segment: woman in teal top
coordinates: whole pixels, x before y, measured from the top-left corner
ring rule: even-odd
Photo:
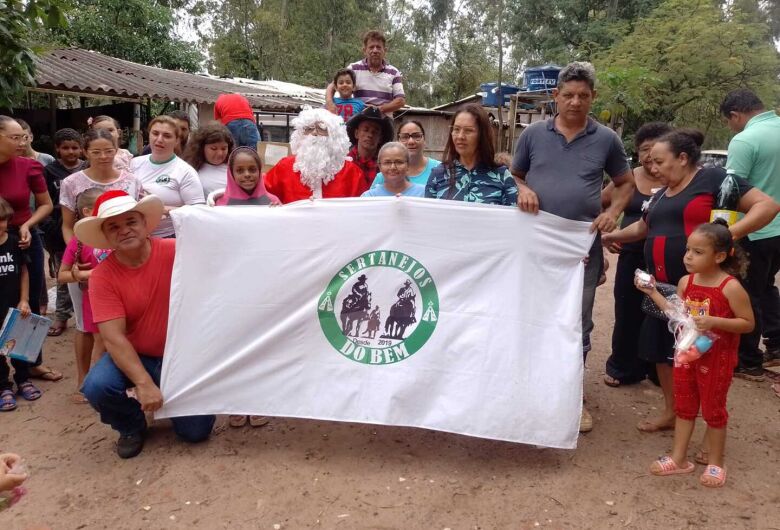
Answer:
[[[430,177],[426,185],[425,196],[431,198],[509,206],[516,205],[518,190],[514,179],[506,166],[495,164],[493,132],[489,117],[481,106],[476,104],[469,104],[457,112],[453,118],[450,137],[444,151],[444,162],[432,170]]]
[[[416,197],[423,197],[425,190],[424,186],[410,181],[408,177],[408,169],[410,158],[409,150],[401,142],[388,142],[382,146],[378,154],[378,167],[387,174],[387,179],[382,184],[363,193],[360,197],[380,197],[400,195]]]
[[[397,140],[407,148],[410,159],[408,170],[408,178],[413,183],[425,186],[430,175],[432,169],[440,164],[438,160],[424,156],[425,144],[425,134],[424,129],[421,123],[415,120],[408,120],[401,123],[397,133]],[[384,174],[379,172],[372,184],[372,188],[380,188],[384,182]]]

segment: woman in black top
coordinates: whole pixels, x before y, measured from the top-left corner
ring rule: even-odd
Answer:
[[[687,272],[683,263],[688,235],[700,224],[707,223],[721,184],[726,177],[726,172],[721,168],[702,169],[698,165],[704,136],[698,131],[681,129],[670,132],[658,139],[651,151],[653,174],[658,176],[664,187],[654,194],[642,219],[621,230],[601,236],[607,245],[645,240],[644,253],[648,271],[659,281],[676,285]],[[648,316],[644,320],[640,334],[640,357],[650,362],[654,361],[665,399],[665,408],[660,417],[640,422],[636,427],[645,432],[673,429],[675,419],[671,361],[674,341],[665,321]],[[744,179],[738,178],[741,197],[737,208],[745,216],[729,227],[735,240],[765,226],[780,212],[780,206],[764,193],[748,184]]]
[[[646,269],[643,253],[644,240],[634,242],[613,245],[608,249],[614,253],[619,253],[614,282],[614,324],[612,336],[612,352],[606,363],[604,381],[609,386],[616,387],[622,384],[632,384],[644,380],[650,364],[638,357],[639,335],[644,316],[641,306],[643,294],[634,287],[634,273],[636,269]],[[639,220],[648,204],[653,193],[662,187],[659,177],[651,172],[652,161],[651,150],[657,139],[673,129],[667,123],[653,122],[644,125],[637,130],[635,140],[640,165],[633,169],[636,187],[630,203],[624,211],[620,229],[624,228]],[[609,205],[612,183],[602,192],[602,202],[605,208]]]

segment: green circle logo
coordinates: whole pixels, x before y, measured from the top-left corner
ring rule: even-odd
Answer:
[[[329,343],[342,355],[356,362],[374,365],[395,363],[405,360],[418,351],[433,334],[439,317],[439,301],[435,284],[428,270],[415,259],[403,253],[389,250],[377,250],[359,256],[343,266],[331,280],[318,300],[318,316],[321,328]]]

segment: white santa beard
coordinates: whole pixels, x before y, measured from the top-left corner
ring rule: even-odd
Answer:
[[[297,147],[293,169],[301,173],[301,182],[313,190],[318,183],[324,186],[333,180],[344,164],[344,157],[333,144],[328,136],[315,136],[305,136]]]

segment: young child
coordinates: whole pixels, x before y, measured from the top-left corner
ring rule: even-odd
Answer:
[[[722,487],[726,480],[726,471],[723,464],[727,419],[726,400],[737,358],[737,351],[741,334],[750,332],[754,326],[754,317],[748,294],[732,274],[743,276],[747,267],[747,261],[740,248],[736,247],[725,221],[718,221],[698,226],[688,237],[684,263],[689,275],[683,276],[678,285],[678,294],[685,302],[685,306],[700,331],[710,331],[717,336],[710,350],[697,360],[688,364],[675,365],[673,374],[676,421],[672,454],[661,458],[650,466],[651,473],[662,476],[694,472],[694,464],[687,460],[687,452],[699,407],[707,426],[705,439],[709,447],[708,465],[699,480],[706,487]],[[637,288],[649,296],[662,309],[669,307],[669,302],[654,288],[644,288],[637,284]]]
[[[196,170],[204,191],[205,198],[214,191],[225,188],[227,183],[227,160],[234,147],[234,139],[229,129],[220,122],[212,122],[199,127],[189,138],[184,154],[182,158]]]
[[[346,123],[351,117],[360,113],[364,110],[365,104],[362,100],[352,97],[355,89],[356,81],[356,76],[352,70],[345,68],[336,72],[333,83],[339,96],[332,98],[337,109],[337,114],[343,118]]]
[[[248,205],[276,205],[281,204],[280,200],[266,190],[262,180],[261,170],[263,165],[261,157],[255,150],[247,147],[239,147],[233,151],[228,159],[227,180],[227,189],[213,192],[208,202],[217,206]]]
[[[40,224],[43,235],[44,245],[50,257],[50,273],[53,278],[57,277],[65,247],[62,231],[62,215],[59,201],[60,187],[63,180],[70,175],[85,168],[86,164],[81,158],[82,152],[81,145],[82,139],[80,133],[70,128],[57,130],[54,137],[56,160],[44,168],[44,174],[49,192],[54,206],[52,214]],[[72,313],[72,305],[66,284],[58,284],[57,291],[55,320],[49,331],[48,336],[58,336],[62,334]]]
[[[107,115],[100,115],[93,118],[91,116],[88,120],[88,126],[92,129],[105,129],[113,136],[118,149],[114,158],[114,167],[119,171],[130,171],[130,163],[133,156],[127,149],[118,148],[121,143],[121,126],[117,120]]]
[[[97,327],[93,320],[90,302],[87,289],[89,278],[93,269],[104,259],[108,256],[108,251],[93,248],[82,244],[74,236],[68,243],[62,259],[62,264],[58,277],[58,281],[64,284],[71,283],[78,283],[81,293],[81,308],[74,308],[81,313],[82,318],[77,320],[76,339],[74,343],[75,348],[77,371],[77,389],[70,400],[77,404],[86,404],[87,400],[79,390],[90,367],[93,354],[98,355],[103,354],[104,348]],[[90,216],[97,198],[103,193],[103,189],[97,187],[88,189],[79,195],[76,202],[79,218]]]
[[[19,309],[23,318],[27,317],[32,313],[29,304],[29,291],[28,268],[29,258],[26,252],[20,249],[18,237],[8,233],[8,223],[13,215],[13,209],[7,201],[0,197],[0,264],[0,316],[4,319],[9,309],[15,307]],[[41,396],[41,392],[29,380],[29,363],[14,358],[9,361],[15,370],[14,379],[18,390],[18,394],[28,401],[38,400]],[[0,360],[0,411],[11,411],[17,408],[17,403],[9,377],[10,371],[7,358],[3,356]]]

